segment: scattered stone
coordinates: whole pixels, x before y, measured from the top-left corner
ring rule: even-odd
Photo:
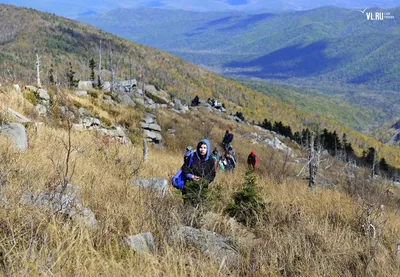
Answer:
[[[92,81],[79,81],[77,90],[80,91],[87,91],[93,89],[93,85]]]
[[[58,186],[54,192],[26,193],[23,194],[21,198],[20,203],[26,205],[30,205],[36,208],[42,208],[47,209],[54,213],[58,212],[67,216],[73,220],[77,222],[81,223],[91,228],[96,227],[97,223],[94,213],[89,209],[83,206],[78,200],[79,189],[75,186],[71,184],[67,184],[65,191],[62,192],[62,187]]]
[[[50,97],[47,91],[43,89],[38,89],[38,91],[37,91],[41,100],[48,101],[50,100]]]
[[[77,96],[82,97],[89,97],[89,96],[86,90],[79,90],[75,92]]]
[[[26,89],[32,92],[37,92],[38,89],[36,87],[32,86],[28,86],[30,85],[26,86],[25,85],[25,89]]]
[[[7,112],[9,113],[21,123],[24,123],[31,122],[31,120],[21,114],[10,108],[7,108]]]
[[[144,122],[140,122],[140,125],[142,129],[146,129],[148,130],[161,132],[161,127],[157,124],[153,123],[149,124]]]
[[[239,256],[236,250],[231,246],[232,241],[231,239],[206,230],[201,230],[186,226],[180,226],[176,234],[177,238],[182,241],[186,244],[191,246],[201,251],[210,258],[214,258],[221,266],[224,264],[229,268],[233,268],[238,262]]]
[[[4,135],[8,137],[15,145],[19,150],[23,151],[27,150],[28,146],[26,131],[25,127],[22,124],[18,123],[11,123],[9,124],[5,124],[0,126],[0,135]]]
[[[153,237],[152,233],[148,232],[147,233],[143,233],[136,235],[127,237],[123,239],[126,244],[137,253],[140,255],[145,253],[148,254],[154,253],[155,251],[154,237]]]
[[[125,95],[119,95],[118,98],[121,102],[123,104],[130,107],[135,107],[136,105],[135,103],[129,95],[123,94]]]
[[[22,95],[20,86],[17,84],[13,84],[14,91],[18,94],[17,95],[21,96]]]
[[[47,114],[47,110],[46,106],[41,104],[37,104],[35,107],[35,112],[40,116],[46,116]]]
[[[145,118],[142,121],[148,124],[154,123],[156,119],[156,116],[154,115],[155,114],[147,113]]]
[[[100,126],[101,124],[100,120],[98,118],[90,117],[83,117],[85,118],[81,119],[81,124],[86,128],[95,128]]]
[[[147,138],[156,143],[160,143],[162,141],[162,137],[161,134],[153,131],[148,130],[144,130],[144,137]]]
[[[168,192],[168,186],[169,188],[168,182],[166,179],[162,178],[135,178],[131,180],[133,184],[138,187],[141,188],[149,189],[157,191],[157,195],[161,196],[165,196]]]

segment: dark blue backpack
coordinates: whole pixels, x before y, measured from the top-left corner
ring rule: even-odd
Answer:
[[[171,181],[173,186],[178,189],[183,191],[186,178],[185,174],[183,172],[181,167],[173,177],[172,177]],[[193,152],[190,156],[189,165],[189,169],[192,165]]]

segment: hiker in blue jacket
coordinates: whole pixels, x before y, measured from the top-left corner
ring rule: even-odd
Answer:
[[[203,180],[207,182],[207,183],[211,183],[214,179],[216,174],[215,165],[213,158],[211,157],[210,144],[207,139],[201,139],[197,145],[196,150],[189,159],[186,159],[184,165],[182,166],[182,170],[186,177],[186,180],[198,181]]]

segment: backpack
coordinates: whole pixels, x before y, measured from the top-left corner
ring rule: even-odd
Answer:
[[[255,155],[250,154],[248,157],[247,164],[250,165],[254,166],[255,164]]]
[[[182,167],[181,167],[172,178],[171,181],[172,185],[176,188],[180,190],[182,190],[184,189],[184,185],[185,183],[186,177],[182,170]],[[190,155],[189,165],[189,169],[192,165],[193,154]]]

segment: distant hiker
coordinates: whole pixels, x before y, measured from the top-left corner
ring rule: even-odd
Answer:
[[[235,158],[235,151],[232,146],[229,146],[228,148],[228,152],[231,156]]]
[[[248,157],[247,162],[248,167],[251,167],[252,169],[256,169],[258,165],[258,157],[256,156],[254,151],[251,151],[251,152]]]
[[[218,149],[215,147],[212,152],[213,159],[215,156],[215,160],[219,161],[218,160],[220,159],[220,155]]]
[[[225,161],[224,166],[225,164],[225,170],[228,171],[233,171],[233,168],[234,170],[236,166],[236,162],[235,159],[228,153],[230,152],[226,152],[225,155]]]
[[[214,179],[216,174],[214,161],[211,157],[210,144],[207,139],[203,139],[197,144],[196,151],[191,154],[182,167],[183,174],[185,175],[186,179],[185,184],[188,180],[197,181],[205,180],[207,183],[211,183]]]
[[[224,136],[222,141],[222,145],[225,151],[228,151],[228,149],[230,145],[230,144],[233,140],[233,134],[229,132],[231,131],[228,129],[227,129]]]
[[[193,106],[198,106],[199,104],[199,98],[197,94],[196,94],[195,98],[192,100],[191,105],[191,106],[195,107]]]
[[[192,146],[187,146],[186,148],[186,152],[184,156],[184,164],[186,161],[190,156],[193,152],[192,151]]]
[[[215,167],[217,172],[224,167],[222,163],[220,161],[220,156],[219,152],[217,148],[213,148],[215,149],[212,152],[212,158],[213,158],[215,163]],[[221,166],[222,164],[222,168]]]

